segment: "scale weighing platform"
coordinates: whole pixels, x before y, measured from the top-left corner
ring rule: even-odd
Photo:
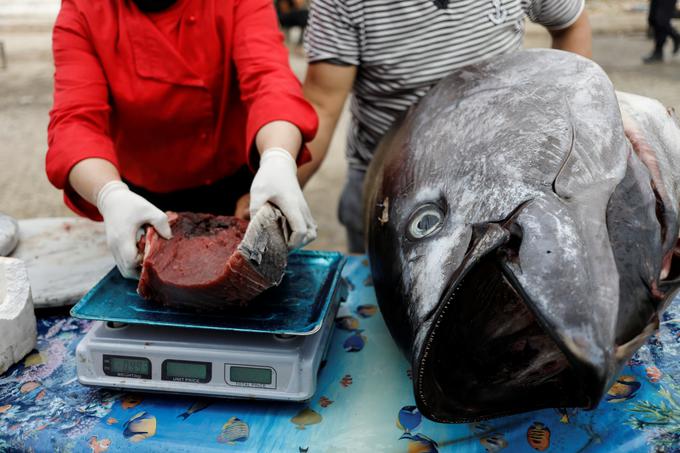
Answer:
[[[96,321],[76,350],[78,380],[85,385],[155,392],[180,393],[233,398],[254,398],[299,401],[308,400],[314,395],[318,371],[325,356],[335,324],[334,319],[340,303],[347,297],[347,288],[341,274],[346,259],[338,252],[299,251],[289,256],[286,274],[279,286],[266,291],[244,307],[209,313],[185,311],[144,300],[136,293],[136,282],[124,279],[114,268],[70,311],[73,317]]]

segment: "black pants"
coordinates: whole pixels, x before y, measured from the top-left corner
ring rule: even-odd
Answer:
[[[661,54],[666,41],[670,36],[675,41],[679,40],[680,36],[676,30],[671,26],[671,19],[674,17],[676,0],[652,0],[650,7],[649,21],[654,30],[655,40],[655,53]]]
[[[134,185],[129,182],[125,181],[131,190],[138,194],[163,211],[207,213],[218,215],[233,215],[239,198],[250,191],[250,186],[254,177],[253,173],[245,166],[234,174],[212,184],[168,193],[155,193]]]

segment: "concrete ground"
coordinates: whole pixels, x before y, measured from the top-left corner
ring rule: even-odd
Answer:
[[[51,39],[49,28],[44,22],[8,20],[8,5],[14,0],[0,0],[0,42],[4,42],[7,64],[6,69],[2,69],[0,60],[0,210],[18,218],[73,215],[63,205],[60,194],[47,181],[44,171],[44,159],[46,148],[46,130],[51,103],[52,78],[53,70],[50,51]],[[680,108],[680,58],[673,59],[662,65],[644,66],[640,58],[651,50],[652,43],[643,36],[645,14],[637,11],[640,3],[624,2],[613,16],[608,2],[594,2],[593,28],[602,32],[594,37],[594,59],[605,68],[617,89],[657,98],[667,105]],[[343,153],[348,117],[346,111],[335,134],[329,155],[318,174],[304,191],[319,226],[319,237],[312,248],[345,250],[344,232],[336,219],[336,208],[345,172]],[[530,27],[526,42],[527,47],[542,47],[550,45],[548,36],[534,27]],[[305,69],[304,58],[294,51],[291,57],[292,68],[302,79]],[[50,3],[53,8],[53,0],[32,0],[38,4]],[[617,23],[621,33],[611,27]],[[603,19],[599,21],[597,14],[601,14]]]

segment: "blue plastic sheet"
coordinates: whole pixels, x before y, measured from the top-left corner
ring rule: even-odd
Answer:
[[[137,394],[89,389],[76,381],[74,349],[90,325],[88,321],[62,317],[39,319],[38,351],[0,377],[0,451],[155,452],[243,451],[252,452],[464,452],[680,452],[680,301],[676,300],[663,317],[661,328],[624,368],[618,382],[596,410],[549,409],[472,424],[446,425],[426,421],[415,409],[408,364],[392,341],[377,309],[367,265],[360,257],[350,257],[344,271],[350,285],[349,299],[341,307],[326,366],[321,370],[316,395],[306,404],[219,400],[152,394]]]

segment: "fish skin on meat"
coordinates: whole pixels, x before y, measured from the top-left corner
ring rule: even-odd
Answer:
[[[191,213],[168,213],[173,236],[170,240],[165,240],[151,227],[147,228],[145,236],[140,245],[143,250],[142,269],[137,292],[146,299],[157,301],[169,306],[184,307],[201,310],[217,310],[246,304],[265,290],[281,283],[287,262],[286,227],[285,218],[280,211],[267,203],[256,214],[250,222],[233,217]]]
[[[430,90],[382,139],[368,172],[365,189],[365,232],[374,284],[380,308],[392,336],[412,364],[415,399],[422,414],[435,421],[455,423],[466,422],[549,407],[595,407],[625,362],[658,326],[660,314],[680,287],[677,252],[680,169],[680,128],[676,117],[654,100],[616,92],[605,73],[596,63],[573,54],[554,50],[525,50],[457,70]]]

